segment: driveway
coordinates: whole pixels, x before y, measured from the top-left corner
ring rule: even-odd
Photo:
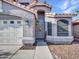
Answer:
[[[0,44],[0,59],[8,59],[12,57],[19,49],[21,46],[22,45],[14,45],[10,44],[12,45],[8,44],[10,45]]]

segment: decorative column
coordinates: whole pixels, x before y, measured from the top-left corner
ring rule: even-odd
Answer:
[[[69,21],[69,36],[72,36],[72,23],[73,22]]]
[[[33,45],[35,41],[35,37],[34,28],[34,19],[32,18],[24,18],[23,25],[23,40],[22,41],[24,45],[31,44],[29,45]]]
[[[57,36],[57,21],[54,17],[53,21],[54,19],[53,23],[54,22],[53,26],[54,30],[53,28],[54,33],[54,36]]]

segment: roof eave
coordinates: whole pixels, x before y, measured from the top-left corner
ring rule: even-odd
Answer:
[[[36,10],[24,8],[21,6],[25,6],[23,5],[19,6],[21,5],[16,2],[13,2],[13,3],[6,0],[3,0],[3,2],[10,4],[16,7],[25,11],[27,11],[33,14],[37,13],[34,11]]]

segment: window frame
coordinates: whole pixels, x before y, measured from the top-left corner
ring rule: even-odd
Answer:
[[[68,20],[62,19],[57,21],[57,36],[69,36],[69,21]],[[61,26],[61,24],[59,22],[62,22],[66,24],[64,26]],[[62,30],[67,27],[67,30],[65,31]],[[60,26],[61,26],[61,29],[60,29]],[[60,24],[58,25],[58,24]],[[63,28],[63,27],[65,27]]]
[[[52,23],[51,22],[47,22],[47,34],[48,36],[52,36]]]

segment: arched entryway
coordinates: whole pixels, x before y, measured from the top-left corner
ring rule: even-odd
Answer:
[[[43,11],[38,11],[37,14],[38,15],[38,19],[36,21],[36,39],[44,39],[45,37],[45,12]]]

